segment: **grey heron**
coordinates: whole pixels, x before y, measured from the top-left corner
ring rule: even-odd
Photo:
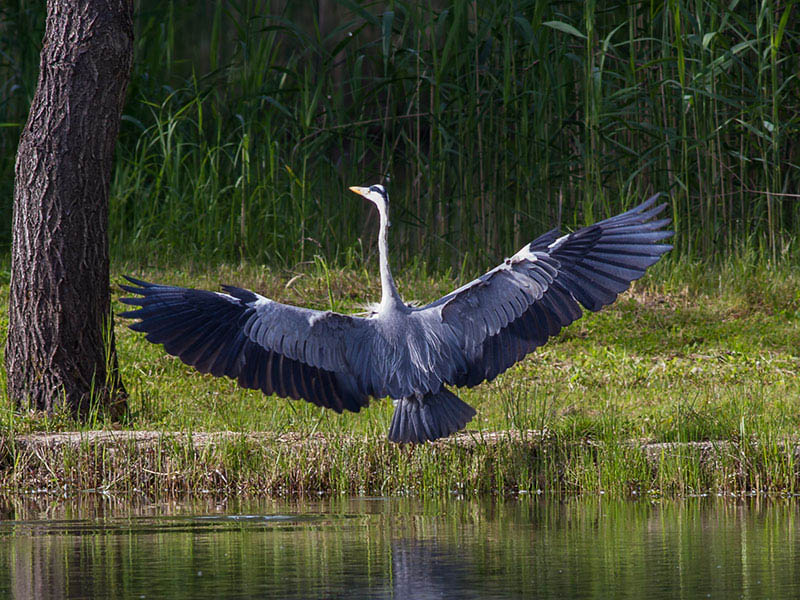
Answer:
[[[581,306],[594,312],[609,304],[672,247],[662,242],[674,233],[664,229],[671,219],[655,219],[667,204],[656,205],[657,194],[633,209],[565,235],[554,229],[535,239],[494,269],[426,306],[413,307],[402,301],[390,269],[388,258],[389,198],[383,185],[349,188],[374,203],[380,216],[378,240],[381,299],[377,312],[365,317],[308,309],[280,303],[248,290],[232,286],[222,286],[225,293],[155,284],[126,277],[131,284],[121,288],[136,295],[121,302],[139,307],[120,316],[138,320],[129,328],[146,333],[146,338],[203,373],[233,378],[244,388],[259,389],[265,394],[304,400],[335,411],[360,411],[373,398],[392,397],[396,404],[388,435],[391,442],[418,443],[445,437],[464,428],[477,412],[446,387],[471,387],[498,376],[582,315]]]

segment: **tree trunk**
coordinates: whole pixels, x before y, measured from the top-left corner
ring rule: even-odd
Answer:
[[[106,407],[117,417],[125,407],[125,394],[118,373],[110,306],[109,257],[107,233],[108,201],[113,156],[133,55],[132,0],[47,0],[48,12],[38,82],[27,122],[20,139],[16,161],[9,322],[5,357],[9,396],[21,406],[50,412],[63,404],[73,415],[85,417],[91,409]]]

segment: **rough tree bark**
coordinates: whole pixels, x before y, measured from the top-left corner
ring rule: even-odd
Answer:
[[[110,309],[109,258],[107,231],[109,190],[113,156],[133,55],[132,0],[48,0],[46,28],[40,62],[40,73],[27,124],[22,132],[16,160],[9,321],[5,357],[9,396],[21,406],[51,412],[62,404],[76,416],[85,416],[93,403],[108,407],[115,416],[125,409],[125,393],[119,378]]]

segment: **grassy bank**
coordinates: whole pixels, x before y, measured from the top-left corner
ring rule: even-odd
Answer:
[[[84,426],[62,416],[18,414],[4,397],[0,413],[3,434],[1,483],[7,488],[144,490],[151,493],[207,490],[256,493],[357,493],[370,494],[513,493],[531,491],[686,494],[713,491],[750,491],[793,492],[800,488],[800,470],[795,445],[800,419],[800,269],[787,263],[769,264],[741,256],[712,266],[669,259],[608,309],[585,317],[497,380],[460,394],[479,411],[466,435],[417,448],[397,447],[384,441],[393,406],[380,400],[361,413],[337,415],[306,403],[281,400],[237,388],[232,381],[199,375],[118,323],[117,332],[121,366],[131,402],[127,420],[117,438],[96,440],[89,434],[63,440],[29,437],[35,433],[112,428],[100,412]],[[319,260],[286,273],[252,266],[206,269],[191,265],[166,269],[117,265],[116,271],[158,281],[211,288],[228,281],[258,290],[276,299],[321,308],[352,310],[379,296],[377,277],[365,269],[330,270]],[[459,282],[416,269],[404,272],[397,280],[407,299],[431,300]],[[197,432],[233,432],[208,437]]]
[[[2,443],[3,463],[0,484],[5,492],[143,494],[160,497],[189,494],[295,496],[300,495],[435,496],[511,496],[531,494],[605,494],[616,497],[713,495],[796,495],[800,486],[797,464],[800,459],[800,446],[792,439],[786,441],[754,434],[748,439],[663,444],[624,440],[571,440],[546,432],[501,432],[471,431],[422,447],[400,447],[377,437],[339,434],[284,434],[228,432],[202,433],[127,431],[93,431],[5,436]]]

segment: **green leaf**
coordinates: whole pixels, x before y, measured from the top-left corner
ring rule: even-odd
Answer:
[[[794,4],[794,0],[792,0],[786,7],[781,17],[777,31],[772,40],[772,47],[773,55],[776,55],[781,43],[784,34],[791,10]]]
[[[559,21],[548,21],[543,23],[543,25],[574,36],[582,39],[586,39],[586,36],[573,26],[567,23]]]
[[[387,11],[383,14],[382,21],[382,51],[385,65],[388,60],[391,47],[391,40],[394,17],[394,11]]]
[[[377,25],[378,23],[376,16],[364,9],[360,2],[356,2],[352,0],[337,0],[337,3],[349,8],[353,12],[359,15],[366,21],[373,25]]]

